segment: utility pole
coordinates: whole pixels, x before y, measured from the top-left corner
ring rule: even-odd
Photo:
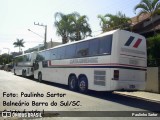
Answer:
[[[47,37],[47,25],[45,25],[37,23],[34,22],[34,26],[35,25],[41,26],[45,28],[44,39],[44,49],[46,49],[46,45]]]

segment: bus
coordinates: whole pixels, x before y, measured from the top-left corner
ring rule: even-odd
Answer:
[[[15,75],[19,75],[25,77],[33,76],[34,74],[34,70],[33,66],[36,58],[37,52],[31,52],[33,53],[28,53],[21,55],[15,57],[13,61],[14,62],[14,66],[13,71]]]
[[[111,91],[124,89],[125,90],[145,90],[146,72],[147,67],[146,56],[146,39],[142,36],[138,34],[123,30],[112,30],[114,31],[107,32],[95,37],[89,38],[79,41],[69,43],[58,46],[45,50],[38,52],[35,65],[34,74],[35,79],[37,79],[41,82],[42,80],[47,81],[68,85],[71,90],[78,90],[81,92],[86,92],[89,88],[89,90],[100,91]]]

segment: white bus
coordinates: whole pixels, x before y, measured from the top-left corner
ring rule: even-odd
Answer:
[[[15,57],[13,63],[14,61],[14,66],[13,70],[15,75],[20,75],[24,77],[28,76],[32,76],[34,75],[33,71],[34,73],[34,69],[33,66],[36,58],[37,52],[31,52],[33,53],[29,53],[21,55]]]
[[[128,90],[145,90],[146,70],[146,40],[143,36],[130,32],[122,30],[115,30],[108,32],[104,33],[96,37],[86,39],[79,41],[57,46],[53,48],[38,52],[35,66],[34,77],[40,81],[44,80],[57,83],[68,85],[71,90],[77,90],[77,89],[81,92],[86,92],[88,89],[98,91],[110,91],[123,89]]]

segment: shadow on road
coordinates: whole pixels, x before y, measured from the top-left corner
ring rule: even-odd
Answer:
[[[142,99],[136,98],[132,98],[128,96],[118,95],[120,94],[114,94],[114,92],[101,92],[93,91],[89,90],[86,95],[101,99],[117,103],[132,107],[137,108],[143,109],[149,111],[156,112],[160,113],[160,103],[152,102],[154,101],[149,101]],[[43,84],[45,84],[49,85],[63,89],[70,91],[68,88],[68,86],[55,83],[43,81]],[[81,94],[83,93],[79,93],[78,91],[76,91],[77,93]],[[32,80],[31,78],[30,80]]]

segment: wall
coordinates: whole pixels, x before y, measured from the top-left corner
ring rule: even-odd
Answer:
[[[160,68],[156,67],[148,67],[147,70],[147,78],[146,87],[146,91],[157,93],[160,93]]]

